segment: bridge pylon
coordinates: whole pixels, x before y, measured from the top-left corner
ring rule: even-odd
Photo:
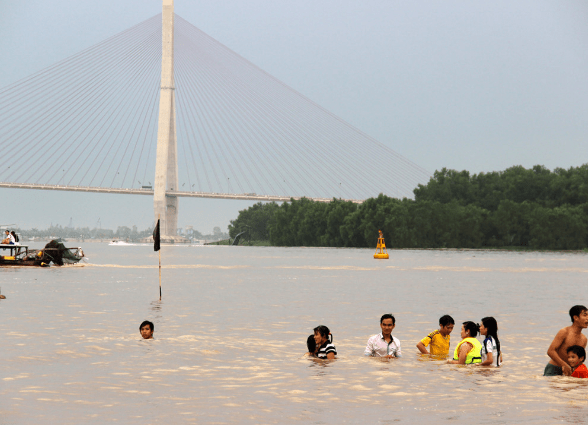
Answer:
[[[161,235],[163,239],[184,239],[177,237],[178,199],[173,192],[178,190],[178,171],[176,129],[175,96],[174,61],[174,0],[163,0],[162,21],[162,61],[158,128],[156,162],[154,188],[154,209],[155,219],[161,218]]]

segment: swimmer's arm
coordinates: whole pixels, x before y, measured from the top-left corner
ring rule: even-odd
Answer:
[[[374,356],[373,344],[372,343],[371,338],[370,338],[367,343],[366,347],[364,351],[364,355],[367,356]]]
[[[567,329],[561,329],[556,335],[553,341],[549,347],[547,351],[547,355],[558,365],[562,368],[564,375],[571,375],[571,368],[559,355],[557,351],[563,344],[565,340],[567,333]]]
[[[453,364],[460,364],[464,365],[466,362],[468,352],[473,348],[472,344],[466,342],[466,343],[462,344],[461,348],[460,349],[459,356],[458,360],[449,360],[448,363]]]
[[[331,352],[330,351],[327,355],[327,359],[332,360],[330,359],[335,359],[335,353]]]
[[[488,351],[486,360],[483,362],[479,364],[482,366],[488,366],[492,365],[493,361],[493,353]]]
[[[473,348],[473,345],[469,343],[464,343],[460,349],[459,358],[458,364],[465,364],[466,362],[468,352]]]
[[[426,348],[422,341],[419,341],[416,346],[418,349],[422,354],[426,354],[428,355],[429,353]]]

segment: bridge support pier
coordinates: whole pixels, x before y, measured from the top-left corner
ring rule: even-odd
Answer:
[[[167,210],[166,213],[166,229],[165,236],[176,236],[177,234],[178,205],[178,199],[176,196],[172,196],[166,195]]]
[[[177,237],[178,199],[174,192],[178,190],[178,174],[176,128],[175,99],[174,61],[174,0],[163,0],[162,23],[162,63],[160,95],[156,162],[154,188],[154,207],[155,221],[159,217],[161,221],[160,227],[162,240],[176,242],[181,241],[185,238]]]

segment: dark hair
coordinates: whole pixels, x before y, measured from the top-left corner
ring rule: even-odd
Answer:
[[[328,327],[327,327],[323,325],[320,325],[313,329],[316,334],[318,332],[322,337],[327,339],[328,341],[332,343],[333,339],[333,337]]]
[[[473,322],[469,321],[465,321],[467,322],[463,322],[464,330],[469,331],[470,335],[470,337],[474,338],[476,337],[479,330],[479,326]]]
[[[499,366],[499,359],[501,351],[500,348],[500,342],[497,335],[498,328],[496,319],[493,317],[485,317],[481,319],[482,323],[487,330],[486,340],[490,337],[494,338],[496,343],[497,351],[496,361]]]
[[[574,305],[569,311],[569,313],[572,323],[574,322],[574,316],[580,316],[581,313],[585,311],[588,311],[588,308],[582,305]]]
[[[19,236],[14,232],[16,231],[11,231],[11,233],[13,236],[15,240],[15,242],[19,242],[20,240],[19,241]]]
[[[139,328],[140,331],[144,326],[149,325],[152,333],[154,330],[154,325],[151,321],[147,321],[147,320],[142,322]]]
[[[578,358],[584,358],[585,361],[586,357],[586,352],[584,348],[580,346],[576,345],[574,345],[567,348],[567,351],[568,355],[571,351],[572,352],[578,356]]]
[[[384,314],[381,318],[380,320],[380,324],[382,324],[384,320],[388,319],[392,319],[393,323],[394,326],[395,324],[395,317],[391,314]]]
[[[307,338],[307,344],[308,352],[311,352],[309,353],[314,354],[316,350],[316,342],[314,338],[314,333]]]
[[[439,324],[444,327],[449,325],[450,324],[456,325],[455,324],[455,322],[453,318],[449,315],[443,315],[439,320]]]

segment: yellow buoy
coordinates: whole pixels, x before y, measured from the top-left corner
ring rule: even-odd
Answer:
[[[383,234],[381,230],[379,230],[379,234],[376,253],[374,254],[374,258],[377,259],[389,259],[389,255],[387,252],[384,240]]]

